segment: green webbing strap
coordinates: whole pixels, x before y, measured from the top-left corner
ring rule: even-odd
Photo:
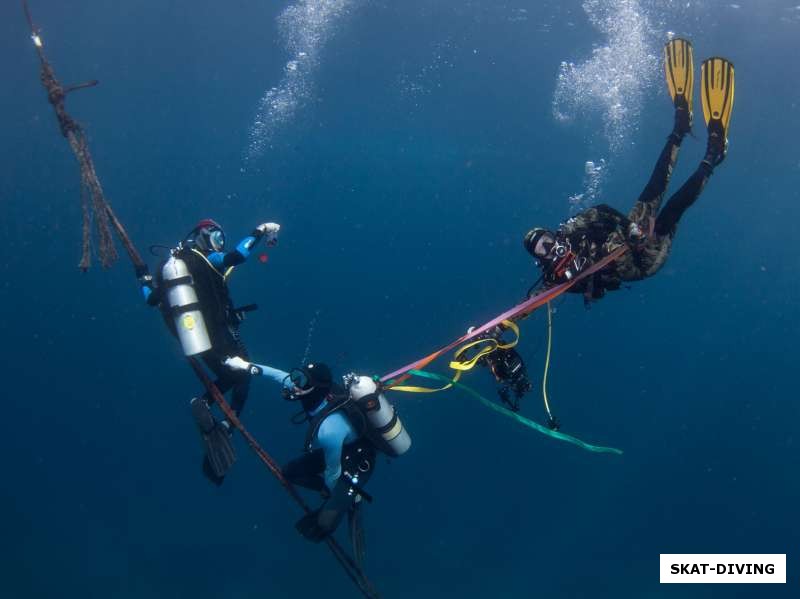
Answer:
[[[494,402],[487,400],[475,391],[463,384],[438,374],[413,369],[408,372],[413,375],[452,384],[453,386],[462,390],[488,407],[506,416],[511,418],[524,425],[550,437],[571,443],[588,451],[599,453],[611,453],[619,455],[623,453],[620,449],[592,445],[584,442],[572,436],[556,431],[550,429],[505,408]]]

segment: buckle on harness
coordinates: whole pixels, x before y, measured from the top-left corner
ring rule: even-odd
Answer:
[[[254,303],[243,306],[237,308],[233,308],[232,313],[235,318],[237,322],[242,323],[246,318],[246,313],[254,311],[258,309],[258,305]]]

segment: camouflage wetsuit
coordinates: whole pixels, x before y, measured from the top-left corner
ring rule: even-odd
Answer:
[[[702,162],[697,169],[659,212],[678,154],[683,136],[673,132],[667,139],[650,179],[627,217],[608,205],[598,205],[583,212],[570,219],[559,227],[557,236],[562,239],[568,239],[573,251],[581,262],[585,258],[582,268],[587,267],[622,245],[628,244],[629,249],[611,265],[571,288],[571,292],[584,294],[588,298],[598,299],[608,290],[618,289],[622,281],[640,280],[656,273],[665,264],[681,216],[697,199],[713,170],[707,161]],[[646,236],[643,242],[632,241],[629,237],[631,223],[635,223]]]

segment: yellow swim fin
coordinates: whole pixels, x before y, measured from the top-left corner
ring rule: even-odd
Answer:
[[[701,66],[701,94],[702,104],[705,121],[711,131],[712,125],[718,123],[722,128],[724,138],[727,136],[734,100],[735,82],[734,64],[723,58],[713,57],[704,61]]]
[[[678,108],[684,99],[691,115],[693,111],[693,86],[694,82],[693,61],[693,51],[691,43],[687,40],[679,38],[674,38],[667,43],[664,50],[665,58],[665,71],[667,86],[674,105]]]

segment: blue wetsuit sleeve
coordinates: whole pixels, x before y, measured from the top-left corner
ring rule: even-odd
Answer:
[[[318,432],[316,442],[317,446],[323,450],[325,460],[324,481],[329,490],[333,490],[341,474],[341,462],[343,446],[347,442],[355,441],[356,435],[352,427],[344,416],[338,412],[334,412],[321,423]]]
[[[293,386],[289,378],[289,373],[276,368],[270,367],[266,365],[257,364],[253,364],[262,370],[262,376],[270,379],[286,388],[290,388]]]
[[[162,293],[160,288],[154,288],[151,283],[149,284],[141,284],[141,292],[145,301],[147,305],[152,306],[157,306],[161,301],[162,297]]]
[[[245,262],[260,237],[255,235],[249,235],[240,241],[234,250],[226,253],[220,252],[213,252],[208,255],[208,259],[214,267],[220,270],[241,264]]]
[[[238,252],[242,257],[243,261],[247,259],[250,255],[250,253],[257,242],[259,237],[253,235],[249,235],[242,240],[236,247],[235,252]]]

